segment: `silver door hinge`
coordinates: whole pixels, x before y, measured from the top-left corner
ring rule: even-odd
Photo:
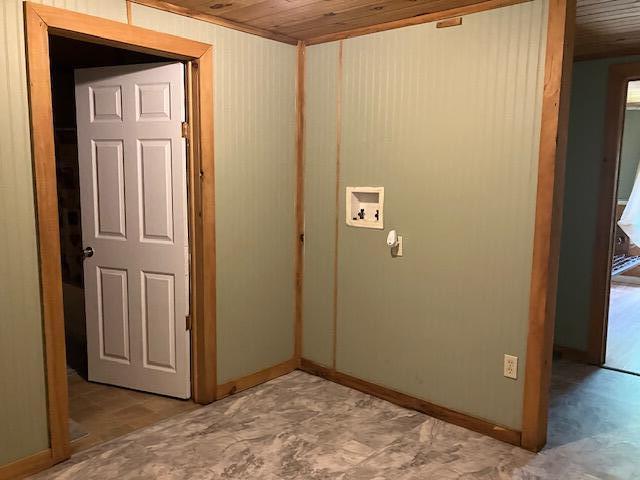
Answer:
[[[191,331],[192,327],[191,317],[192,316],[188,315],[185,317],[186,321],[186,329],[187,331]]]
[[[183,138],[189,138],[189,126],[188,122],[182,122],[181,127],[181,133]]]

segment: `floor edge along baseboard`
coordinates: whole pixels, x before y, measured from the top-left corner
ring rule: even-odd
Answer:
[[[297,369],[298,361],[295,357],[291,359],[259,371],[217,386],[217,390],[216,401],[226,397],[261,384],[292,372]]]
[[[403,407],[415,410],[430,416],[500,440],[520,447],[521,432],[502,427],[480,419],[386,388],[328,368],[305,359],[298,360],[294,358],[276,365],[218,386],[218,400],[269,381],[292,372],[298,369],[305,372],[382,399]],[[12,478],[18,478],[41,471],[53,466],[50,449],[7,465],[0,466],[0,480]]]
[[[50,448],[46,449],[23,458],[4,465],[0,465],[0,480],[11,480],[21,479],[28,476],[45,470],[51,467],[56,463],[52,457],[52,452]]]
[[[402,407],[412,409],[438,419],[494,438],[513,445],[521,446],[521,432],[497,425],[482,419],[458,412],[382,386],[330,369],[303,358],[299,369],[308,373],[357,390],[388,401]]]

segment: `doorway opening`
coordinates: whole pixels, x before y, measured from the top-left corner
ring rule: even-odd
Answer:
[[[637,309],[640,305],[640,178],[637,173],[640,157],[640,63],[614,63],[609,67],[604,132],[604,160],[600,175],[600,190],[596,223],[591,308],[591,321],[589,329],[588,359],[592,363],[610,369],[640,375],[640,316]]]
[[[73,451],[79,451],[156,422],[172,415],[192,410],[197,406],[194,402],[146,392],[143,385],[136,390],[124,387],[132,385],[125,376],[134,374],[127,364],[112,380],[89,368],[89,357],[105,357],[109,362],[109,353],[117,354],[119,358],[136,363],[123,352],[132,349],[129,332],[116,330],[125,322],[128,329],[133,329],[136,317],[130,301],[123,302],[126,309],[124,317],[120,317],[106,303],[118,302],[116,298],[102,298],[104,305],[96,319],[84,313],[98,307],[86,304],[95,301],[95,295],[85,295],[85,271],[92,278],[92,267],[87,266],[87,259],[83,249],[87,243],[93,243],[87,223],[93,223],[85,209],[97,208],[106,218],[117,202],[108,198],[108,184],[102,185],[100,177],[109,175],[109,157],[105,156],[106,161],[100,174],[100,155],[92,159],[86,150],[78,149],[78,122],[84,121],[76,103],[77,74],[92,68],[94,72],[103,72],[107,83],[116,83],[110,70],[102,67],[113,67],[119,71],[123,65],[131,65],[134,70],[144,71],[154,65],[171,61],[163,57],[55,36],[49,36],[59,227],[69,405],[69,434]],[[94,160],[96,191],[88,193],[112,204],[92,205],[87,199],[87,186],[81,184],[81,167],[86,168]],[[96,320],[100,322],[100,355],[95,352],[96,342],[88,341],[87,330],[91,331]],[[120,205],[125,218],[120,219],[124,228],[136,214],[125,207]],[[124,164],[135,160],[130,154],[122,157],[123,175],[132,170]],[[186,212],[186,189],[172,194],[183,196],[182,202],[175,198],[172,204],[183,204]],[[120,135],[106,130],[95,134],[113,138],[102,141],[112,141]],[[124,178],[123,197],[132,194]],[[122,91],[118,101],[127,102],[128,93]],[[174,343],[179,336],[164,339]],[[104,286],[97,296],[108,293]],[[186,164],[180,177],[186,178]],[[154,324],[154,318],[148,318],[149,326]],[[94,137],[84,141],[99,142]],[[160,384],[159,392],[166,393]],[[101,263],[102,267],[106,266],[104,257]],[[103,276],[103,283],[111,279]],[[111,219],[103,218],[107,224]],[[102,248],[109,248],[108,242]]]
[[[95,244],[83,245],[83,277],[79,283],[77,259],[64,277],[77,284],[76,297],[84,290],[87,327],[87,372],[99,383],[164,394],[150,384],[178,368],[166,362],[178,354],[177,345],[189,345],[191,354],[182,364],[188,364],[180,392],[166,394],[205,404],[216,399],[215,314],[215,240],[213,156],[213,46],[118,22],[25,2],[28,87],[42,312],[50,447],[40,455],[40,468],[63,461],[71,455],[67,355],[65,343],[65,307],[73,304],[73,292],[67,292],[67,306],[63,301],[62,242],[71,223]],[[81,42],[76,48],[110,47],[121,52],[102,50],[95,55],[118,56],[117,67],[92,66],[74,80],[78,127],[54,125],[52,75],[56,74],[52,61],[57,41],[54,36]],[[74,133],[79,147],[80,219],[72,211],[60,219],[57,170],[65,167],[56,163],[56,149],[72,150]],[[131,81],[130,73],[153,68],[147,62],[160,59],[186,71],[179,83],[186,99],[172,104],[175,81],[148,82],[139,77],[127,87],[135,92],[124,105],[124,87],[103,74],[116,68]],[[174,124],[170,133],[139,136],[141,126],[125,125],[127,118],[150,125],[169,109],[183,111],[189,122]],[[162,203],[180,189],[188,208],[178,221],[163,224],[173,238],[189,238],[191,262],[184,245],[170,240],[151,225],[159,216],[179,213],[174,203]],[[156,241],[156,247],[173,243],[181,247],[180,255],[148,254],[123,250],[123,245]],[[97,259],[118,249],[97,244],[98,240],[115,240],[118,226],[133,227],[120,241],[120,250],[108,258]],[[159,270],[146,260],[168,258],[180,261],[173,270]],[[147,368],[151,375],[122,375],[126,366]],[[129,268],[115,264],[120,260],[139,261],[129,283]],[[171,306],[171,293],[182,294],[183,311]],[[175,152],[173,137],[186,142],[185,156]],[[94,367],[106,359],[111,361],[112,372],[92,368],[92,358]],[[57,107],[64,110],[75,97],[68,92]],[[166,348],[159,350],[147,341],[151,337],[162,340]],[[115,319],[108,332],[103,327],[105,312]],[[166,328],[181,314],[182,330]],[[159,327],[148,320],[152,318],[171,318]],[[74,172],[68,172],[67,189],[73,191]],[[126,61],[135,65],[123,65],[122,57],[137,52]],[[135,161],[126,160],[125,142],[129,142],[128,153]],[[90,347],[91,339],[98,339],[99,348]],[[133,222],[126,223],[126,214],[133,214]],[[85,221],[87,213],[99,222]],[[173,164],[175,159],[184,160],[186,165]],[[72,360],[82,371],[82,361]],[[83,331],[76,331],[82,345]],[[172,342],[177,335],[185,342]],[[95,130],[87,136],[88,125]],[[57,136],[54,127],[62,128]],[[184,183],[170,182],[169,177]]]
[[[611,283],[609,289],[609,306],[607,312],[607,324],[604,367],[640,375],[640,179],[638,170],[640,158],[640,80],[631,80],[626,83],[622,127],[618,134],[620,138],[619,142],[618,169],[615,202],[613,254],[611,260]]]
[[[633,304],[634,297],[640,302],[640,292],[629,278],[637,272],[640,241],[634,242],[635,233],[625,221],[635,203],[633,199],[638,167],[640,155],[640,117],[635,97],[640,78],[640,64],[627,57],[577,59],[574,64],[568,139],[560,279],[555,337],[556,345],[552,371],[550,395],[548,449],[561,452],[570,449],[588,449],[584,464],[594,475],[605,474],[606,466],[616,464],[616,473],[637,471],[639,461],[630,453],[640,446],[640,418],[637,407],[640,400],[640,377],[612,366],[623,336],[633,341],[634,331],[632,322],[640,322],[640,314]]]

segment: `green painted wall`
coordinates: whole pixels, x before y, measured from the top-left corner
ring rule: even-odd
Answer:
[[[204,22],[133,4],[133,20],[136,25],[182,36],[214,45],[214,106],[216,198],[217,310],[218,382],[222,383],[249,374],[290,359],[293,355],[294,270],[295,214],[295,84],[297,69],[297,50],[293,46],[217,26]]]
[[[333,356],[334,301],[333,296],[335,272],[334,261],[336,250],[335,233],[336,211],[336,180],[337,126],[336,104],[338,93],[338,66],[339,44],[335,42],[306,48],[305,89],[307,93],[305,107],[305,174],[304,178],[305,214],[303,321],[303,348],[305,357],[325,366],[332,366]]]
[[[520,429],[528,317],[528,309],[546,31],[547,1],[536,1],[466,16],[461,27],[443,29],[427,24],[344,40],[341,113],[340,202],[337,210],[329,198],[335,187],[335,122],[323,102],[335,105],[335,88],[326,85],[330,78],[307,84],[307,104],[313,105],[317,116],[307,114],[307,125],[322,131],[309,133],[306,148],[306,185],[315,185],[306,198],[307,251],[325,256],[306,262],[305,298],[331,305],[333,285],[328,268],[332,260],[332,231],[336,214],[339,220],[338,265],[337,370],[511,428]],[[385,186],[385,231],[346,227],[344,216],[345,186],[374,185]],[[304,356],[324,364],[330,364],[332,335],[325,335],[333,319],[329,306],[305,316],[304,329],[324,334],[305,335]],[[307,58],[313,72],[317,70],[316,62],[325,62],[325,71],[334,72],[338,61],[335,46],[308,47]],[[384,240],[392,227],[405,237],[404,258],[392,258]],[[505,352],[519,356],[521,378],[516,381],[502,377],[502,363]],[[324,134],[326,147],[314,136]]]
[[[628,200],[631,193],[636,176],[639,160],[640,162],[640,110],[629,110],[625,113],[623,138],[620,159],[618,185],[618,200]]]
[[[221,382],[254,372],[291,358],[293,351],[293,290],[295,159],[295,98],[296,48],[195,20],[133,5],[133,24],[214,44],[217,252],[218,310],[218,375]],[[41,319],[27,103],[22,4],[21,0],[4,0],[0,9],[0,65],[4,66],[0,80],[0,108],[4,113],[0,119],[0,240],[4,248],[0,256],[0,457],[0,465],[48,448]],[[126,22],[125,0],[55,0],[44,3],[119,21]]]
[[[0,77],[0,109],[3,113],[0,119],[0,243],[3,247],[0,253],[0,394],[0,465],[48,448],[48,443],[39,281],[35,228],[25,61],[22,2],[18,0],[4,0],[0,9],[0,35],[2,42],[0,57],[3,73]],[[61,0],[35,3],[44,3],[126,22],[125,2],[89,0]]]
[[[618,58],[576,62],[574,66],[570,110],[569,131],[566,166],[561,248],[558,287],[555,336],[555,344],[585,351],[588,345],[588,331],[594,246],[595,242],[597,206],[599,189],[600,165],[603,153],[604,125],[609,64],[637,61],[640,57]]]

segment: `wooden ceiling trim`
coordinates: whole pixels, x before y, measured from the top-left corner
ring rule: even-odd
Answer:
[[[231,21],[215,16],[203,13],[193,9],[180,6],[161,0],[129,0],[134,3],[170,12],[176,14],[193,18],[217,25],[274,40],[293,45],[297,45],[298,40],[283,34]]]
[[[377,32],[441,20],[470,14],[521,3],[525,3],[532,0],[487,0],[480,3],[450,9],[399,20],[334,33],[318,36],[305,40],[305,45],[311,45],[345,39]]]

